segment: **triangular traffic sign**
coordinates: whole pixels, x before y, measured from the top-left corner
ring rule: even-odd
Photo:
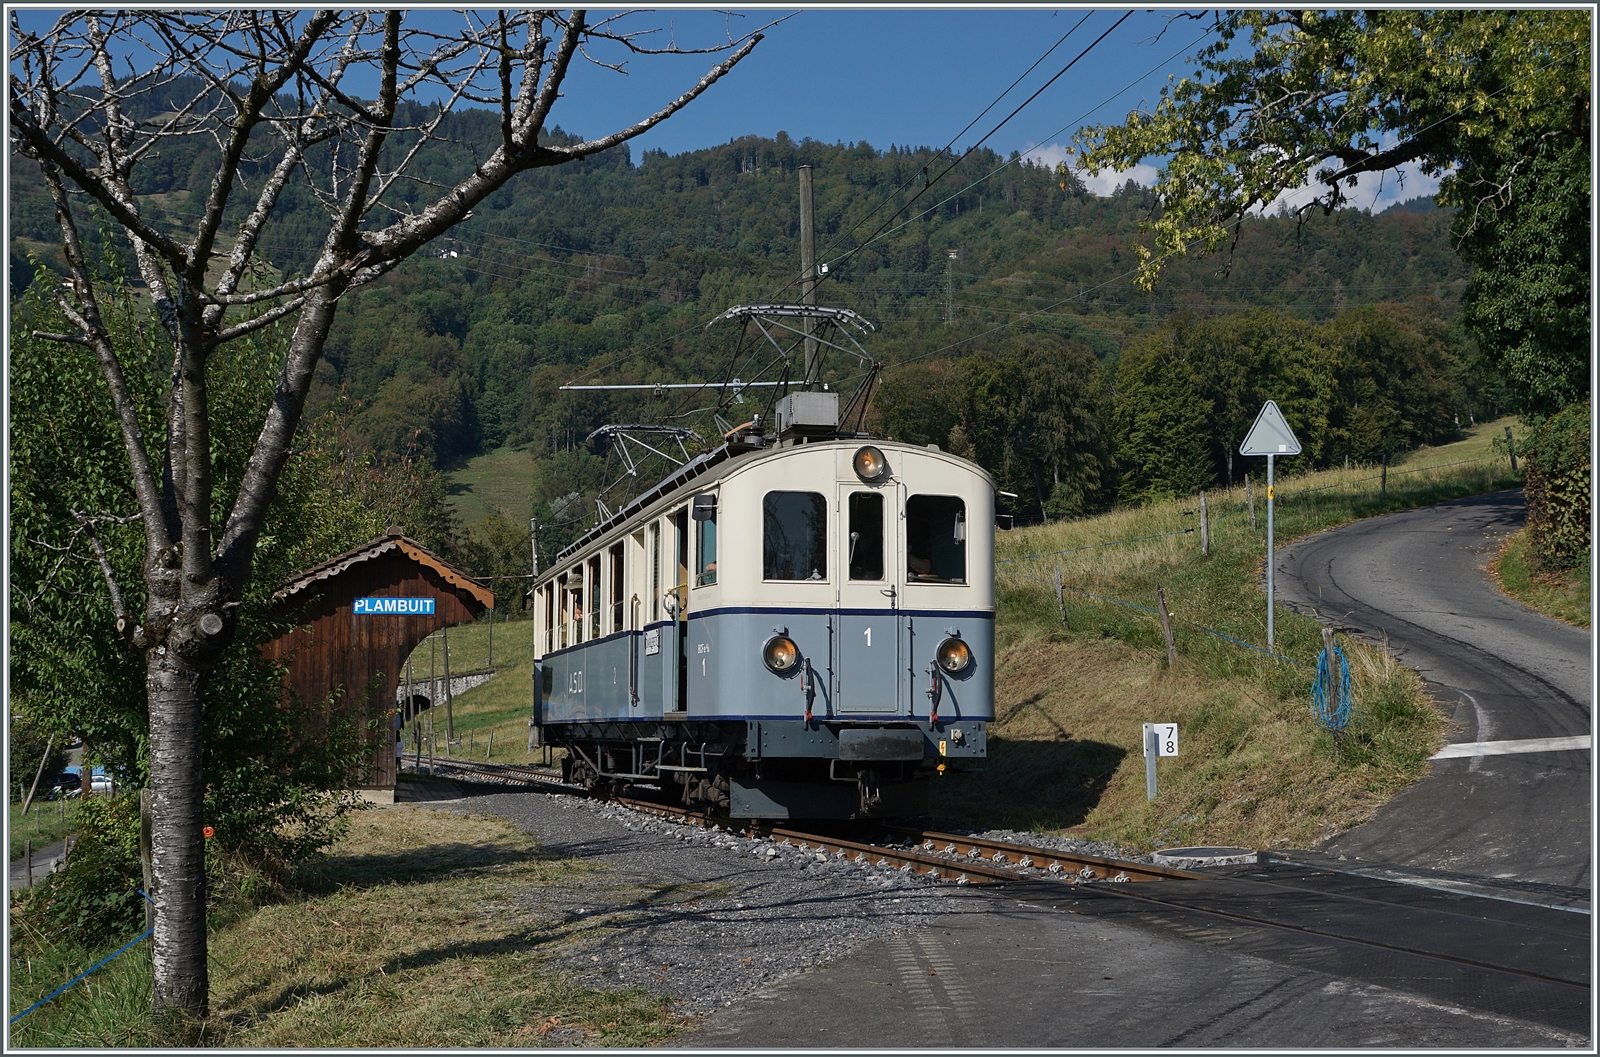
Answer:
[[[1240,447],[1240,454],[1247,456],[1296,455],[1301,452],[1301,446],[1274,400],[1267,400]]]

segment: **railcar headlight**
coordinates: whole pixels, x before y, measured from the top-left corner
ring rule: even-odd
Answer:
[[[863,481],[869,483],[877,483],[888,477],[889,467],[883,452],[874,446],[867,445],[856,451],[853,461],[853,469]]]
[[[949,674],[958,674],[967,670],[972,665],[972,654],[968,645],[959,638],[951,637],[942,641],[936,650],[936,661],[940,668]]]
[[[800,659],[798,648],[794,641],[785,635],[777,635],[767,640],[762,649],[763,661],[769,669],[776,674],[785,674],[796,667]]]

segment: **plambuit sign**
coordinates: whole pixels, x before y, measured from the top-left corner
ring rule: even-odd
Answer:
[[[355,615],[433,615],[435,611],[435,599],[431,597],[421,598],[399,597],[364,597],[355,600],[353,611]]]

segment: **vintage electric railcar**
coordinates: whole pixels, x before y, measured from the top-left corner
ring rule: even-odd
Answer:
[[[746,818],[842,818],[916,814],[925,809],[928,781],[954,760],[984,756],[986,725],[993,717],[994,595],[992,479],[975,464],[933,448],[853,437],[767,437],[746,428],[671,475],[573,543],[536,582],[535,735],[546,744],[564,747],[566,777],[589,786],[652,786],[679,801]]]

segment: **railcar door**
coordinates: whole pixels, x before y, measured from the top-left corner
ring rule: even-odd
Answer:
[[[898,689],[903,616],[900,610],[893,558],[898,552],[900,525],[900,487],[893,482],[875,486],[853,483],[840,485],[838,500],[838,602],[833,622],[835,638],[835,699],[839,713],[905,715],[908,704]]]

